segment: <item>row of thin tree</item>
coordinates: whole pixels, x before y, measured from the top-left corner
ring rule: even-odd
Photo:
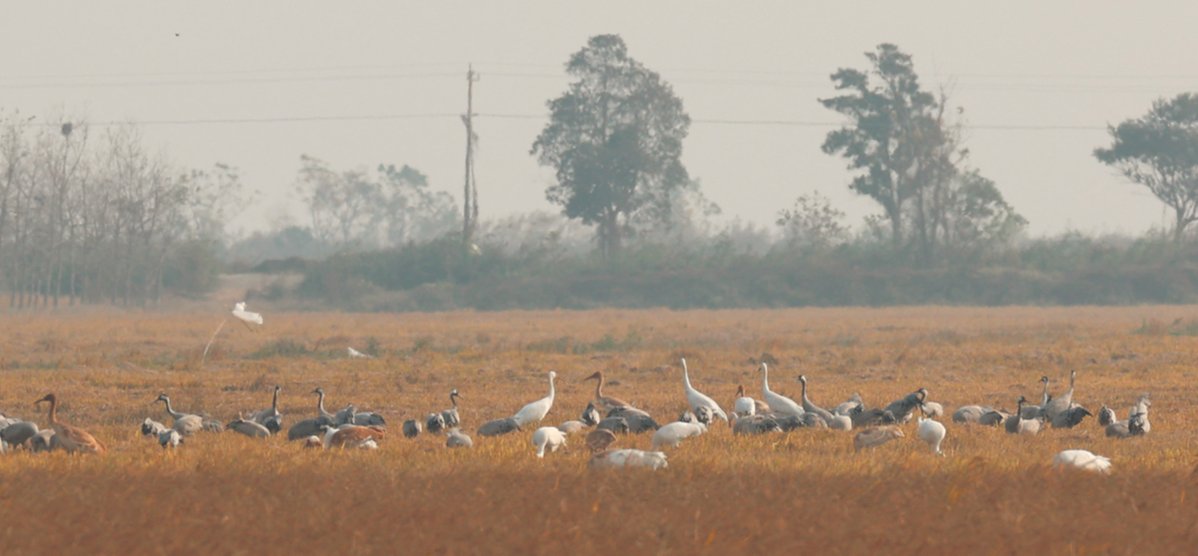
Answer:
[[[55,307],[85,303],[144,305],[158,302],[162,298],[165,269],[174,249],[189,241],[217,239],[223,232],[223,214],[241,187],[234,170],[220,165],[212,171],[184,172],[172,167],[165,158],[148,151],[136,126],[111,126],[98,133],[84,124],[67,123],[48,125],[20,114],[7,114],[0,123],[0,289],[8,293],[9,307]]]

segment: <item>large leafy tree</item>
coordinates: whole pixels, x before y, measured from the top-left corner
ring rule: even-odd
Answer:
[[[1130,180],[1146,187],[1160,200],[1174,211],[1173,241],[1180,242],[1188,225],[1198,220],[1198,95],[1186,92],[1172,99],[1155,101],[1149,112],[1142,117],[1125,121],[1108,129],[1113,141],[1110,147],[1095,149],[1094,154],[1100,161],[1117,169]]]
[[[892,44],[881,44],[873,51],[865,54],[872,66],[866,71],[842,67],[830,77],[841,95],[819,101],[826,107],[849,117],[849,125],[828,133],[822,148],[827,154],[839,154],[849,161],[849,168],[859,172],[850,184],[852,190],[878,201],[891,225],[891,237],[896,249],[903,245],[903,222],[906,204],[938,173],[944,172],[946,134],[942,124],[941,104],[935,95],[922,89],[911,58]]]
[[[648,210],[668,214],[660,205],[674,197],[669,192],[689,184],[688,174],[681,161],[682,143],[687,134],[690,122],[681,101],[659,75],[629,56],[625,43],[618,35],[601,35],[590,38],[585,47],[571,56],[566,65],[567,73],[576,79],[561,96],[548,102],[552,117],[533,144],[531,151],[541,164],[555,168],[557,181],[546,190],[547,199],[561,206],[566,215],[597,227],[598,242],[604,255],[609,256],[618,251],[633,215]]]

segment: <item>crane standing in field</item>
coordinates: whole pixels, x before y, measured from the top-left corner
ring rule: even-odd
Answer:
[[[169,396],[165,393],[161,393],[155,401],[165,403],[166,412],[172,417],[173,421],[172,428],[185,436],[189,436],[203,429],[203,419],[200,415],[183,413],[174,410]]]
[[[321,427],[325,425],[332,425],[334,421],[334,416],[326,411],[324,407],[324,399],[325,395],[323,389],[319,387],[311,391],[318,396],[318,401],[317,405],[318,415],[317,417],[299,421],[288,430],[288,440],[304,440],[312,436],[320,434]]]
[[[551,453],[566,445],[566,434],[555,427],[542,427],[533,432],[532,443],[536,451],[536,457],[543,458],[546,451]]]
[[[105,453],[105,447],[88,432],[80,428],[58,421],[57,416],[57,398],[55,394],[49,393],[34,404],[38,405],[43,402],[48,402],[50,406],[48,412],[48,421],[54,432],[54,436],[57,440],[58,446],[70,453],[88,453],[101,454]]]
[[[824,420],[829,428],[836,430],[852,430],[852,419],[847,415],[841,415],[835,414],[811,402],[807,393],[808,388],[806,375],[800,375],[799,380],[802,385],[802,394],[803,408],[805,412],[815,414]]]
[[[944,455],[941,449],[941,444],[946,435],[946,429],[943,424],[929,417],[925,414],[918,418],[917,437],[924,441],[932,450],[937,455]]]
[[[762,388],[764,398],[770,409],[774,414],[802,418],[806,412],[800,405],[793,400],[770,389],[768,381],[768,365],[763,361],[761,365],[762,377]]]
[[[551,370],[548,374],[549,388],[549,392],[547,396],[539,400],[527,404],[511,418],[521,427],[540,422],[548,413],[552,407],[555,396],[555,392],[554,381],[557,373]]]
[[[458,390],[455,388],[450,391],[449,397],[451,401],[452,407],[441,412],[443,423],[447,429],[452,429],[460,427],[460,418],[457,401],[460,396]]]
[[[602,371],[597,371],[583,380],[596,380],[595,396],[594,401],[597,406],[605,411],[609,412],[618,408],[630,407],[630,404],[618,398],[603,395],[602,389],[605,383],[605,378]]]
[[[273,434],[277,433],[281,430],[283,423],[281,414],[278,408],[278,401],[281,390],[281,385],[276,385],[273,390],[272,401],[271,407],[266,409],[261,410],[252,414],[250,420],[262,425],[268,429]]]
[[[689,378],[689,374],[685,358],[681,358],[681,363],[684,374],[684,387],[688,404],[692,411],[697,411],[699,407],[705,407],[711,410],[713,414],[718,416],[726,422],[728,422],[728,418],[726,414],[713,399],[700,392],[693,387]]]

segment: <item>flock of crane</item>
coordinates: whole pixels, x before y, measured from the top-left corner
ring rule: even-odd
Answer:
[[[880,408],[868,408],[858,394],[828,411],[809,399],[807,376],[798,377],[803,389],[800,402],[770,389],[768,364],[760,364],[763,400],[746,396],[742,385],[738,387],[731,414],[692,385],[686,360],[680,360],[687,408],[676,421],[661,425],[647,412],[603,392],[605,375],[598,371],[583,380],[596,380],[594,396],[578,418],[554,426],[542,426],[532,431],[531,442],[538,459],[565,446],[569,436],[581,436],[592,453],[591,468],[647,467],[655,470],[669,466],[664,448],[674,448],[687,439],[705,434],[715,419],[724,420],[735,435],[756,435],[817,428],[856,432],[852,441],[856,450],[878,447],[905,435],[900,426],[917,415],[916,435],[936,455],[944,455],[942,445],[948,430],[938,419],[945,415],[941,404],[928,400],[928,391],[922,387]],[[1057,428],[1073,428],[1092,413],[1073,399],[1077,371],[1071,372],[1069,389],[1055,398],[1049,392],[1049,377],[1041,377],[1043,391],[1039,405],[1032,405],[1021,395],[1014,412],[974,404],[959,407],[951,417],[954,423],[1001,426],[1010,434],[1034,435],[1047,425]],[[325,390],[315,388],[317,416],[297,422],[286,431],[287,438],[308,447],[324,449],[375,449],[387,434],[386,419],[376,412],[360,411],[352,404],[333,414],[325,409]],[[225,424],[201,415],[177,411],[166,393],[157,396],[173,423],[169,427],[148,417],[140,424],[141,435],[155,438],[164,449],[177,448],[191,435],[226,430],[260,439],[283,434],[284,419],[278,405],[281,387],[275,385],[271,406]],[[0,451],[23,447],[35,452],[57,450],[75,453],[103,453],[106,447],[86,431],[58,420],[56,395],[48,394],[36,403],[48,403],[48,430],[31,421],[0,417]],[[424,434],[445,435],[447,448],[472,448],[473,439],[462,431],[458,405],[460,394],[456,388],[449,393],[450,408],[402,423],[402,434],[409,438]],[[554,405],[556,372],[548,372],[548,395],[525,405],[512,416],[485,422],[476,431],[482,437],[498,436],[526,430],[541,423]],[[1097,419],[1110,437],[1125,438],[1146,434],[1152,429],[1147,414],[1152,401],[1144,393],[1122,421],[1110,407],[1102,406]],[[1107,473],[1111,467],[1110,459],[1084,450],[1065,450],[1055,456],[1053,464]],[[651,450],[612,449],[618,435],[652,432]]]

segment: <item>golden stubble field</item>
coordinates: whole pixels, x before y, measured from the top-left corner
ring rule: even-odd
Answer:
[[[0,412],[47,421],[31,404],[49,391],[60,395],[62,420],[92,431],[110,450],[102,457],[17,453],[0,456],[0,543],[4,553],[273,554],[321,552],[411,554],[592,553],[758,553],[821,550],[827,553],[1054,554],[1193,553],[1198,536],[1198,445],[1195,373],[1198,338],[1188,335],[1196,307],[815,309],[758,311],[588,311],[367,315],[327,313],[276,313],[266,312],[266,327],[253,332],[230,322],[200,366],[201,351],[225,312],[176,314],[100,311],[0,315]],[[558,371],[558,398],[545,424],[575,419],[593,393],[593,383],[579,381],[597,369],[609,375],[607,394],[624,398],[667,423],[686,407],[678,358],[687,357],[695,386],[730,407],[738,382],[760,398],[760,376],[753,361],[772,356],[771,387],[798,398],[800,372],[809,376],[812,399],[828,408],[856,392],[878,407],[922,386],[950,412],[958,405],[977,403],[1013,408],[1020,393],[1038,399],[1042,373],[1063,391],[1070,368],[1080,373],[1074,400],[1096,412],[1104,402],[1124,416],[1141,391],[1153,393],[1152,434],[1129,440],[1108,439],[1092,418],[1074,430],[1048,430],[1036,437],[1015,437],[994,429],[948,425],[947,456],[935,457],[912,436],[871,451],[853,453],[851,433],[801,430],[788,435],[737,437],[722,425],[672,451],[667,471],[590,472],[582,439],[571,439],[569,450],[534,459],[528,431],[496,439],[479,438],[473,429],[546,394],[545,372]],[[315,415],[314,387],[324,387],[332,411],[350,402],[385,414],[393,432],[376,452],[325,452],[303,449],[280,438],[257,441],[230,433],[197,435],[169,454],[137,433],[143,417],[170,422],[155,396],[165,390],[180,409],[230,420],[240,412],[267,407],[274,384],[283,385],[282,408],[288,424]],[[474,436],[475,449],[449,451],[442,437],[401,438],[400,422],[448,407],[449,389],[461,391],[463,428]],[[1057,450],[1085,448],[1113,459],[1111,476],[1055,472],[1048,465]],[[380,350],[377,360],[353,360],[344,356],[346,346]],[[650,436],[621,437],[618,446],[648,449]]]

